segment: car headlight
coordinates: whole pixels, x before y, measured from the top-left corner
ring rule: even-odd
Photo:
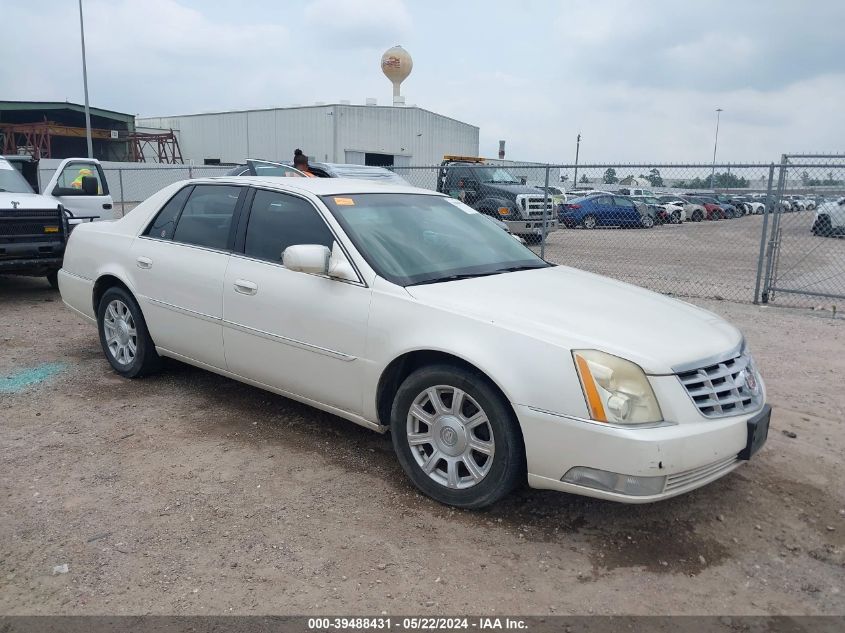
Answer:
[[[572,350],[573,357],[584,394],[591,419],[596,421],[619,424],[640,424],[661,422],[663,418],[659,405],[649,382],[643,370],[633,362],[596,350]]]

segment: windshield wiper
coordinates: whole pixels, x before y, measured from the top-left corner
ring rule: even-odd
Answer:
[[[490,274],[496,274],[508,272],[514,272],[526,270],[531,270],[545,268],[549,266],[525,265],[515,265],[515,266],[500,268],[495,270]]]
[[[490,271],[475,273],[469,273],[455,274],[422,281],[411,284],[408,286],[422,285],[450,281],[496,275],[511,272],[543,268],[548,266],[522,265],[500,268]]]
[[[476,273],[470,273],[456,274],[444,276],[409,284],[409,286],[423,285],[442,282],[474,278],[499,274],[506,271],[495,270],[495,271]]]

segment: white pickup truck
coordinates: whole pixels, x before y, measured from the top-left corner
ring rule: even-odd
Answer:
[[[97,159],[71,158],[62,161],[49,181],[38,194],[38,161],[24,156],[0,157],[0,274],[16,274],[34,276],[46,276],[50,284],[56,287],[56,275],[61,265],[68,236],[76,224],[99,219],[113,219],[113,203],[102,167]]]

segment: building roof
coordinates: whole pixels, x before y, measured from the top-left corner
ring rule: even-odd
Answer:
[[[0,101],[0,111],[49,110],[69,110],[84,113],[84,105],[70,102],[32,101]],[[135,115],[93,107],[89,107],[90,115],[113,119],[129,123],[134,123]]]
[[[350,104],[346,103],[326,103],[320,104],[274,107],[233,110],[214,111],[177,115],[148,115],[136,117],[140,121],[145,121],[153,119],[184,118],[189,117],[260,112],[283,110],[311,109],[340,107],[347,108],[360,108],[369,110],[416,111],[424,112],[468,126],[478,129],[479,127],[415,105],[405,106],[379,105]]]

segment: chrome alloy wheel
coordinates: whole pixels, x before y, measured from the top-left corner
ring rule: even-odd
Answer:
[[[137,351],[137,331],[134,319],[127,305],[122,301],[115,299],[108,304],[103,320],[106,343],[110,353],[116,362],[121,365],[129,365],[134,361]]]
[[[407,440],[413,456],[419,466],[434,481],[449,488],[465,490],[481,482],[491,469],[493,463],[495,444],[491,424],[485,412],[469,394],[455,387],[443,385],[429,387],[415,398],[408,413],[406,426]]]

